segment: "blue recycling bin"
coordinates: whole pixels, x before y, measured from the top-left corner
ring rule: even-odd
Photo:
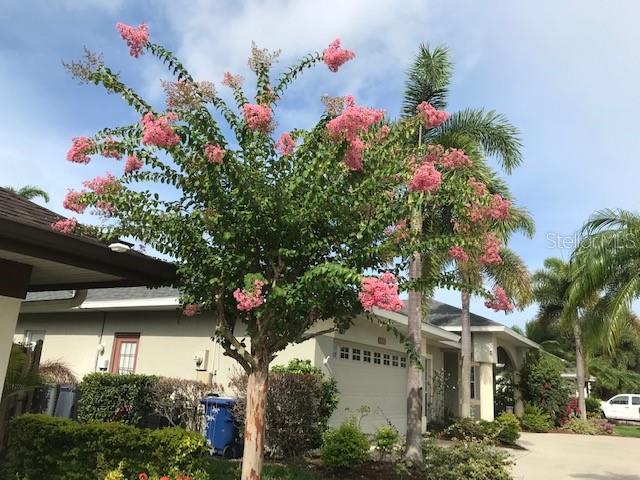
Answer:
[[[233,408],[235,404],[235,399],[227,397],[208,396],[201,400],[205,410],[205,424],[204,435],[211,446],[215,455],[220,455],[226,458],[239,458],[242,454],[242,446],[239,441],[238,428],[234,420],[233,412]]]

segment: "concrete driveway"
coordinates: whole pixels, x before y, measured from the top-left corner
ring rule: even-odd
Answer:
[[[634,438],[561,434],[555,433],[539,434],[523,432],[519,443],[528,450],[509,450],[516,461],[513,474],[516,480],[572,480],[576,479],[591,480],[640,480],[640,439]]]

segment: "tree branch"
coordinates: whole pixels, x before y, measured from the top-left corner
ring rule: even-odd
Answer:
[[[326,329],[316,332],[307,334],[300,337],[300,339],[291,343],[302,343],[306,341],[322,335],[332,333],[338,330],[336,327]]]

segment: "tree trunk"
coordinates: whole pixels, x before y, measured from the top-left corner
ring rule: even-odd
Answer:
[[[585,396],[585,363],[584,350],[582,342],[581,326],[578,318],[574,323],[574,336],[576,347],[576,383],[578,394],[578,407],[580,410],[580,416],[583,420],[587,419]]]
[[[264,456],[265,434],[265,426],[266,422],[265,418],[268,387],[268,362],[263,365],[259,365],[248,377],[245,423],[244,440],[244,448],[241,480],[261,480],[262,474]]]
[[[471,376],[471,357],[472,353],[471,338],[470,305],[470,293],[463,291],[461,293],[462,312],[461,349],[462,363],[460,383],[461,409],[460,413],[461,417],[466,418],[471,417],[471,388],[470,384]]]
[[[406,446],[405,460],[412,466],[419,467],[423,466],[422,445],[422,377],[424,370],[414,362],[409,362],[407,372],[407,413]],[[422,322],[422,292],[415,290],[410,290],[408,296],[408,339],[420,362],[422,359],[422,344],[421,340]],[[420,280],[422,275],[422,264],[420,252],[413,252],[409,275],[411,280]],[[420,211],[416,210],[412,213],[411,228],[414,233],[419,233],[422,221]]]

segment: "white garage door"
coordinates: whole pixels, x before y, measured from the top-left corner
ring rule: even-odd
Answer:
[[[359,418],[361,407],[366,407],[370,412],[361,419],[361,426],[365,432],[372,433],[380,426],[391,422],[403,435],[406,425],[406,374],[407,358],[405,353],[346,342],[335,341],[330,367],[331,375],[336,379],[340,393],[340,401],[331,423],[336,425],[353,414]]]

